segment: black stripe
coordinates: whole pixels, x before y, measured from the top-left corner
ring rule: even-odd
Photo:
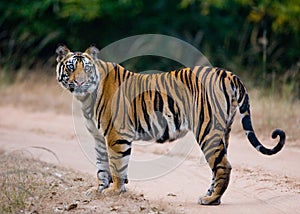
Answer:
[[[224,149],[224,144],[222,140],[221,139],[220,144],[218,147],[220,152],[218,156],[215,160],[212,171],[213,171],[215,172],[217,167],[220,162],[221,164],[221,162],[223,158],[226,153],[226,149]],[[222,148],[223,146],[223,150]]]
[[[121,151],[117,152],[123,156],[121,157],[123,157],[127,156],[131,154],[131,148],[128,148],[127,150],[123,152]]]
[[[175,70],[177,71],[174,71],[176,79],[177,77],[178,79],[179,70]]]
[[[211,81],[210,84],[212,87],[210,88],[211,92],[210,90],[211,95],[214,99],[213,100],[213,104],[215,104],[215,107],[219,110],[218,113],[220,114],[221,118],[225,120],[224,110],[222,106],[220,104],[218,100],[219,100],[218,97],[217,93],[216,95],[217,91],[217,90],[212,89],[215,87],[216,87],[218,86],[213,86],[213,84]],[[217,79],[217,78],[214,74],[215,79]],[[213,77],[210,79],[212,82]]]
[[[149,76],[146,76],[146,78],[142,80],[145,80],[143,82],[145,83],[143,85],[146,87],[142,90],[145,92],[147,92],[151,91],[150,86],[149,88],[150,81],[149,80]]]
[[[117,140],[111,145],[112,147],[118,144],[119,145],[124,145],[125,144],[130,146],[131,144],[132,143],[126,140]]]
[[[184,73],[182,69],[180,71],[180,79],[184,84]]]
[[[62,78],[64,67],[66,66],[62,63],[61,62],[59,69],[59,77],[58,81],[60,82],[64,79]]]
[[[129,72],[125,69],[123,71],[123,77],[122,75],[123,80],[127,79],[128,75]]]
[[[117,72],[117,76],[118,84],[120,87],[121,81],[121,69],[123,69],[119,66],[118,65],[116,70],[115,68],[115,72]]]
[[[197,111],[200,107],[200,114],[198,120],[197,126],[196,133],[197,142],[199,143],[202,141],[199,141],[199,137],[200,131],[202,127],[204,119],[204,96],[202,92],[201,94],[200,100],[200,104],[199,106],[199,102],[198,100],[197,107],[198,107]],[[199,101],[199,97],[198,99]],[[197,119],[196,120],[197,122]]]
[[[137,112],[137,98],[135,97],[133,101],[133,111],[134,119],[134,123],[137,128],[137,130],[139,130],[139,126],[138,121],[139,123]],[[134,96],[136,93],[136,87],[134,87]]]
[[[192,90],[192,85],[190,80],[191,80],[190,76],[188,74],[187,70],[183,70],[186,71],[183,73],[185,73],[184,77],[185,75],[185,84],[188,88],[191,92]]]
[[[103,71],[108,71],[108,63],[102,63],[102,61],[98,61],[101,62],[97,64],[101,64],[100,65],[103,70]],[[106,67],[103,66],[106,65]],[[104,72],[106,73],[108,72]],[[103,76],[102,78],[104,78]]]
[[[103,112],[105,107],[105,103],[104,103],[101,108],[99,112],[97,120],[98,124],[98,130],[100,127],[100,121],[102,113]]]
[[[240,106],[239,111],[240,109],[240,114],[244,114],[247,110],[248,112],[250,108],[249,102],[249,98],[247,94],[246,95],[242,105]]]
[[[154,111],[157,112],[157,111],[162,113],[163,111],[163,99],[161,95],[158,91],[155,91],[154,104]]]
[[[174,114],[174,121],[176,130],[179,130],[181,125],[180,116],[180,111],[178,106],[176,104],[178,112]]]
[[[150,120],[149,115],[147,111],[147,105],[145,101],[145,92],[143,92],[142,95],[142,102],[141,100],[142,104],[142,109],[145,121],[147,123],[148,131],[152,130],[151,129]]]
[[[197,142],[199,143],[203,143],[203,141],[206,136],[211,130],[212,123],[211,122],[212,112],[210,104],[207,102],[206,101],[207,107],[209,118],[209,120],[207,126],[206,126],[203,134],[200,140],[200,141]],[[201,149],[203,149],[202,147],[205,145],[203,144],[201,148]],[[203,111],[204,111],[204,109],[200,110]]]
[[[101,103],[103,97],[103,93],[101,93],[100,96],[96,109],[96,113],[97,113]]]
[[[173,115],[175,114],[174,103],[174,102],[173,98],[169,95],[168,94],[167,99],[168,107]]]
[[[112,123],[112,119],[110,119],[106,128],[104,132],[104,136],[106,136]]]
[[[227,106],[227,115],[231,114],[230,113],[230,111],[231,99],[230,101],[229,96],[226,89],[225,78],[226,80],[226,74],[224,70],[221,76],[223,78],[221,79],[223,88],[223,94],[225,95]]]
[[[244,85],[243,85],[238,77],[236,77],[237,87],[237,88],[239,91],[239,99],[237,100],[239,104],[241,102],[245,94],[245,90]]]
[[[167,124],[166,123],[166,127],[163,134],[156,142],[159,143],[163,143],[168,140],[169,140],[169,128]]]
[[[201,148],[203,152],[204,147],[206,146],[206,142],[203,142],[204,139],[211,130],[211,127],[212,125],[210,121],[207,126],[205,128],[203,135],[201,137],[200,141],[197,143],[202,143]]]

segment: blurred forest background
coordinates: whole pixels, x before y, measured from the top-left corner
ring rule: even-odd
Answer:
[[[191,44],[201,51],[208,59],[212,65],[229,69],[256,85],[266,89],[267,93],[272,93],[290,100],[300,99],[300,9],[299,0],[168,0],[151,1],[147,0],[11,0],[1,0],[0,5],[0,65],[1,79],[0,84],[13,81],[17,74],[24,72],[28,74],[34,70],[41,70],[45,72],[54,71],[55,59],[55,50],[59,43],[66,44],[70,49],[83,51],[93,43],[100,49],[111,43],[126,37],[141,34],[161,34],[173,36]],[[141,59],[136,67],[136,71],[140,69],[141,63],[149,69],[159,60],[150,57]]]

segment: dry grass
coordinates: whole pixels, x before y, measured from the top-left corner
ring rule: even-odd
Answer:
[[[44,194],[44,188],[40,188],[42,184],[40,178],[44,177],[43,173],[37,173],[37,165],[33,162],[28,169],[28,160],[23,158],[19,158],[19,154],[11,154],[9,156],[2,152],[1,157],[1,163],[0,167],[1,171],[0,178],[0,184],[1,188],[0,199],[1,203],[0,210],[1,213],[18,213],[26,211],[34,210],[36,209],[30,206],[40,207],[40,203]]]
[[[130,192],[125,193],[118,196],[106,197],[101,194],[89,190],[95,185],[95,181],[93,177],[60,167],[26,157],[21,151],[8,154],[0,153],[0,185],[1,189],[0,194],[0,213],[55,213],[53,212],[64,213],[69,210],[73,213],[175,213],[171,208],[165,209],[162,204],[152,204],[141,194]],[[91,192],[94,194],[86,194]]]
[[[300,136],[299,128],[300,126],[300,101],[298,100],[292,102],[286,99],[280,98],[276,96],[262,96],[260,92],[256,90],[251,90],[249,93],[250,98],[251,112],[252,125],[259,138],[264,141],[271,139],[271,134],[274,129],[279,128],[285,131],[287,140],[287,146],[300,146],[299,142]],[[242,127],[240,121],[239,115],[237,115],[234,125],[233,132],[243,132]]]
[[[60,87],[57,82],[54,73],[51,75],[43,73],[37,75],[37,71],[26,75],[20,75],[23,73],[20,73],[14,84],[8,85],[4,84],[0,85],[0,106],[4,106],[7,105],[32,111],[54,111],[60,113],[71,113],[72,96],[69,92]]]
[[[269,137],[271,133],[269,132],[276,128],[280,128],[286,131],[287,139],[289,141],[295,141],[300,139],[300,134],[299,130],[300,124],[300,100],[292,101],[287,100],[289,99],[280,98],[275,95],[271,96],[270,95],[266,96],[262,96],[257,92],[252,91],[249,95],[253,95],[251,101],[251,106],[253,117],[253,122],[256,130],[260,133],[266,133]]]

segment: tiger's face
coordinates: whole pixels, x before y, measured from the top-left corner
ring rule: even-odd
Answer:
[[[95,61],[97,61],[97,55],[99,51],[96,47],[91,47],[84,52],[85,53],[79,52],[72,52],[65,46],[59,46],[56,51],[57,55],[56,59],[58,63],[56,68],[57,78],[58,81],[63,88],[67,89],[76,96],[84,96],[88,94],[93,92],[97,87],[99,78]]]

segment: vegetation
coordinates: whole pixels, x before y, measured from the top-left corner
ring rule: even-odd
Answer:
[[[111,43],[125,37],[138,34],[155,33],[174,36],[190,43],[202,51],[213,65],[230,69],[241,75],[247,75],[247,79],[255,80],[255,83],[271,89],[268,92],[279,93],[292,99],[300,98],[300,57],[300,6],[298,0],[205,0],[161,0],[157,1],[135,0],[92,0],[88,1],[74,0],[12,0],[0,2],[0,10],[1,14],[0,23],[0,67],[2,71],[1,78],[8,75],[15,74],[18,70],[42,64],[52,66],[54,62],[54,51],[59,43],[63,43],[75,49],[82,50],[93,43],[102,48]],[[144,64],[154,61],[150,59],[143,59]]]
[[[9,213],[65,213],[69,211],[73,213],[161,213],[165,212],[170,213],[174,213],[173,208],[168,208],[159,203],[153,203],[146,199],[144,195],[129,191],[119,196],[106,197],[102,194],[96,193],[92,187],[95,186],[94,179],[92,176],[40,161],[28,156],[28,151],[24,150],[15,151],[11,153],[6,153],[0,149],[0,204],[0,214]]]

